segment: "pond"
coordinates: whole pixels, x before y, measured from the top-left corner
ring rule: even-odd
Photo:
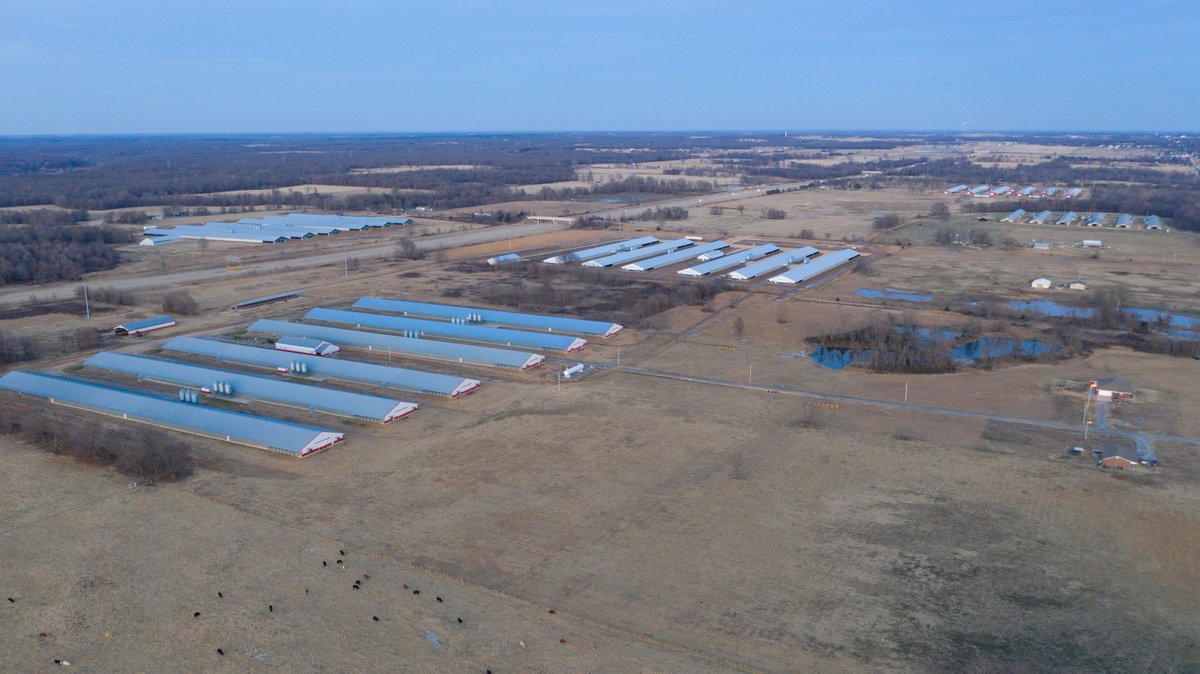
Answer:
[[[915,302],[931,302],[934,296],[895,290],[890,288],[885,290],[867,289],[860,289],[855,291],[855,294],[864,297],[876,299],[887,299],[908,301]]]
[[[1020,311],[1027,311],[1048,316],[1063,317],[1088,318],[1094,315],[1095,310],[1091,308],[1064,305],[1048,300],[1035,300],[1025,301],[1015,300],[1007,303],[1010,308]]]
[[[1038,340],[1001,337],[984,337],[953,347],[953,359],[961,364],[970,365],[982,360],[1015,356],[1035,356],[1055,352],[1059,347]],[[840,370],[852,365],[871,361],[872,349],[855,350],[850,348],[818,346],[812,350],[811,358],[815,364],[830,370]],[[956,337],[957,333],[945,330],[929,331],[923,327],[918,329],[927,340],[947,341]]]
[[[1028,301],[1011,301],[1007,304],[1012,309],[1031,312],[1043,315],[1061,317],[1088,318],[1096,314],[1093,308],[1065,305],[1049,300],[1032,300]],[[1144,308],[1124,308],[1122,312],[1140,321],[1154,323],[1166,316],[1170,327],[1192,330],[1200,329],[1200,317],[1196,317]]]
[[[1034,356],[1053,352],[1057,348],[1052,345],[1038,340],[997,337],[984,337],[956,347],[954,351],[954,360],[965,363],[973,363],[978,360],[1014,356]]]

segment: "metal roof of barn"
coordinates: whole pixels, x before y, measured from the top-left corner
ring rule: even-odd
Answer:
[[[812,258],[803,264],[798,265],[785,273],[768,278],[768,282],[779,284],[795,284],[802,283],[842,265],[860,256],[858,252],[851,249],[844,249],[832,252],[825,253],[816,258]]]
[[[461,323],[454,323],[364,312],[322,308],[314,308],[304,315],[305,319],[347,324],[396,332],[415,331],[432,336],[511,346],[568,351],[573,351],[587,344],[586,339],[555,333],[539,333]]]
[[[281,226],[275,226],[268,224],[213,222],[207,222],[200,226],[200,230],[207,230],[219,233],[260,233],[280,236],[290,239],[306,239],[315,237],[316,233],[310,230]]]
[[[205,239],[217,241],[222,241],[256,243],[277,243],[286,241],[289,237],[278,233],[245,229],[237,230],[230,228],[225,231],[193,225],[179,225],[171,229],[155,228],[143,229],[143,234],[150,236],[166,236],[184,239]]]
[[[283,222],[291,224],[304,224],[335,227],[345,230],[359,230],[371,228],[389,227],[395,225],[402,225],[412,223],[410,218],[399,216],[354,216],[330,214],[296,213],[291,213],[281,216],[267,216],[262,219],[269,222]]]
[[[276,344],[281,344],[315,349],[325,344],[329,344],[329,342],[322,340],[296,336],[283,336],[276,340]]]
[[[653,244],[659,243],[659,239],[653,236],[645,236],[632,239],[625,240],[550,257],[542,261],[548,264],[564,264],[568,262],[582,262],[623,251],[631,250]]]
[[[53,403],[85,409],[140,422],[166,426],[227,441],[300,456],[323,449],[344,438],[340,432],[209,407],[112,387],[83,382],[59,376],[13,370],[0,378],[0,388],[49,399]]]
[[[292,291],[281,293],[245,300],[231,305],[232,309],[238,310],[262,304],[300,297],[302,296],[302,291]]]
[[[168,341],[162,349],[214,358],[219,362],[225,361],[275,369],[290,368],[292,363],[305,363],[310,374],[325,377],[420,393],[454,397],[478,387],[481,381],[463,377],[335,358],[306,355],[200,338],[182,337]],[[305,340],[316,342],[325,340],[294,335],[280,335],[277,342]]]
[[[1003,219],[1004,221],[1011,222],[1015,222],[1025,217],[1026,213],[1025,209],[1016,209]]]
[[[736,280],[749,280],[796,262],[818,254],[819,250],[809,245],[795,249],[785,250],[777,254],[755,262],[725,275]]]
[[[482,322],[521,327],[543,329],[552,332],[610,336],[622,331],[622,325],[609,322],[566,317],[505,311],[473,307],[380,298],[367,296],[360,299],[353,304],[356,308],[447,319],[465,318],[474,313]]]
[[[1134,219],[1131,214],[1120,214],[1116,221],[1116,226],[1121,227],[1127,227],[1133,224]]]
[[[1031,223],[1043,223],[1048,220],[1052,216],[1052,212],[1048,210],[1043,210],[1031,218]]]
[[[168,360],[113,352],[102,352],[84,361],[84,366],[127,374],[143,379],[198,389],[210,387],[217,382],[232,384],[233,396],[264,400],[316,412],[322,412],[347,417],[368,419],[385,423],[413,412],[419,407],[416,403],[345,391]]]
[[[523,369],[534,367],[544,361],[544,356],[527,352],[415,338],[408,338],[395,335],[325,326],[264,319],[257,321],[250,326],[249,330],[271,334],[288,334],[328,340],[342,347],[352,347],[456,362]]]
[[[682,261],[696,259],[704,253],[721,250],[730,246],[726,241],[717,241],[699,244],[680,250],[668,253],[645,260],[630,263],[621,267],[624,271],[649,271],[659,267],[665,267]]]
[[[678,274],[689,276],[705,276],[711,273],[741,265],[779,251],[779,247],[774,244],[763,244],[752,248],[728,254],[721,258],[700,264],[678,271]]]
[[[161,326],[167,326],[174,325],[176,321],[170,316],[165,315],[155,317],[126,322],[115,327],[118,329],[133,332]]]
[[[582,266],[593,267],[604,267],[617,266],[637,260],[693,246],[695,242],[686,238],[680,238],[674,240],[662,242],[633,250],[617,253],[584,262]]]
[[[1078,219],[1078,214],[1073,211],[1068,211],[1058,218],[1056,222],[1058,224],[1070,224]]]

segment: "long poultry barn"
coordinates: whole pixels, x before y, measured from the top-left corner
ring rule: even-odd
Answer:
[[[346,347],[454,362],[525,370],[537,366],[546,359],[543,355],[497,348],[431,340],[328,326],[262,319],[250,325],[249,330],[266,334],[300,336],[327,340]]]
[[[797,262],[801,261],[818,254],[819,250],[810,246],[795,249],[786,250],[775,255],[757,261],[740,269],[726,274],[727,277],[736,280],[750,280]]]
[[[621,252],[591,260],[583,263],[585,267],[603,268],[623,265],[630,262],[693,246],[695,242],[687,238],[680,238],[675,240],[659,243],[629,251]]]
[[[768,243],[759,245],[749,249],[727,254],[725,256],[677,271],[677,274],[688,276],[701,277],[715,272],[734,267],[759,259],[767,255],[778,252],[780,249],[777,245]]]
[[[823,254],[815,259],[810,259],[803,264],[799,265],[784,273],[769,278],[768,282],[776,284],[800,284],[843,265],[856,258],[861,254],[849,248],[837,251]]]
[[[566,264],[570,262],[583,262],[624,251],[632,250],[661,242],[658,238],[651,236],[644,236],[637,238],[621,241],[545,258],[542,263],[549,264]]]
[[[218,363],[227,362],[273,369],[278,372],[298,373],[413,392],[455,398],[474,390],[481,385],[481,381],[462,377],[349,360],[290,353],[209,339],[179,337],[169,341],[162,346],[164,350],[216,359]]]
[[[136,377],[140,379],[197,389],[204,393],[228,398],[257,399],[316,412],[386,423],[406,416],[419,409],[416,403],[292,382],[227,370],[206,367],[179,362],[113,352],[102,352],[83,362],[87,367]]]
[[[351,306],[359,309],[452,320],[456,319],[565,333],[595,335],[608,337],[618,333],[624,328],[620,324],[576,318],[504,311],[481,308],[402,300],[395,300],[368,296],[361,298]]]
[[[365,327],[401,333],[413,333],[476,342],[572,352],[588,344],[586,339],[554,333],[537,333],[469,324],[419,319],[355,311],[321,308],[314,308],[304,315],[305,319]]]
[[[75,380],[65,377],[13,370],[0,378],[0,389],[46,399],[51,403],[85,410],[136,422],[166,427],[196,435],[300,457],[304,457],[327,448],[342,440],[345,434],[336,431],[241,413]]]
[[[114,328],[114,333],[120,335],[136,336],[149,332],[177,325],[175,320],[169,316],[159,316],[151,318],[128,322],[119,325]]]

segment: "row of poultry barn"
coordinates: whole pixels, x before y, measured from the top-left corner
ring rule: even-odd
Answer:
[[[243,218],[235,222],[212,221],[197,225],[180,225],[170,228],[150,226],[143,229],[144,239],[139,243],[144,246],[155,246],[179,242],[185,240],[200,240],[239,243],[281,243],[289,240],[304,239],[410,224],[412,219],[404,217],[380,216],[356,216],[302,213],[290,213],[283,215],[270,215],[259,218]]]
[[[1074,187],[1067,188],[1055,187],[1041,187],[1033,186],[1017,187],[1006,185],[993,186],[987,184],[972,186],[961,184],[941,190],[941,194],[977,197],[1015,196],[1025,198],[1060,198],[1071,199],[1080,197],[1083,192],[1082,188]]]
[[[771,242],[738,249],[726,241],[701,242],[687,237],[664,241],[652,236],[644,236],[545,258],[542,263],[558,265],[576,263],[589,268],[617,268],[631,272],[644,272],[682,264],[687,265],[674,273],[687,277],[723,276],[735,281],[749,281],[766,277],[769,283],[793,285],[803,283],[842,266],[859,257],[859,252],[849,248],[832,251],[823,251],[811,246],[783,249]]]
[[[418,411],[422,395],[457,398],[482,386],[479,379],[390,365],[393,356],[474,366],[529,370],[545,361],[544,352],[570,352],[585,347],[588,337],[611,337],[623,328],[610,322],[363,296],[347,309],[313,308],[297,320],[256,320],[246,331],[264,337],[251,346],[244,338],[174,337],[150,353],[101,352],[81,363],[82,377],[14,370],[0,378],[0,389],[53,403],[299,457],[309,456],[346,439],[340,430],[231,410],[231,403],[262,401],[313,413],[386,424]],[[387,365],[344,357],[347,350],[389,355]],[[161,387],[179,388],[174,398],[161,393]],[[354,385],[358,391],[335,387],[333,383]],[[116,376],[120,386],[103,378]]]
[[[1001,222],[1014,223],[1047,224],[1064,225],[1068,226],[1077,225],[1092,227],[1103,227],[1110,226],[1108,213],[1094,213],[1085,217],[1074,211],[1068,211],[1056,217],[1050,210],[1044,210],[1033,215],[1022,209],[1016,209],[1003,218]],[[1140,227],[1149,230],[1160,230],[1164,227],[1161,218],[1156,215],[1149,215],[1142,218],[1140,224],[1134,215],[1128,214],[1117,214],[1111,226],[1120,229],[1129,229]]]

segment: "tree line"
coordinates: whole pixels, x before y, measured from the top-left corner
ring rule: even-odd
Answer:
[[[131,243],[134,239],[133,232],[110,227],[82,226],[65,227],[47,224],[25,226],[0,226],[0,286],[27,283],[46,283],[62,280],[77,280],[85,273],[114,268],[121,261],[116,245]]]
[[[0,434],[14,436],[49,453],[68,456],[82,463],[114,468],[121,473],[152,484],[175,482],[192,475],[191,449],[187,443],[164,431],[153,428],[119,429],[97,423],[61,424],[43,413],[16,408],[15,404],[0,406]]]

